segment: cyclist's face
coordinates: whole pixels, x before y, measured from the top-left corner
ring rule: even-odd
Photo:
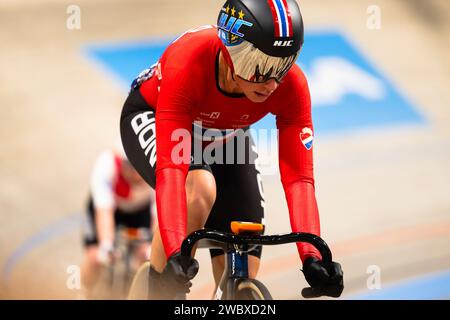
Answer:
[[[267,100],[274,91],[278,88],[279,84],[275,79],[270,79],[265,82],[259,83],[247,81],[237,76],[236,75],[235,80],[238,85],[247,98],[253,102],[257,103],[261,103]]]

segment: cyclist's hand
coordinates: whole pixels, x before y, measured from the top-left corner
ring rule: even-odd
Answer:
[[[113,263],[115,259],[114,248],[113,244],[108,242],[103,242],[105,243],[100,243],[98,250],[97,256],[97,260],[101,265],[105,266],[109,266]]]
[[[192,285],[191,281],[196,275],[198,273],[199,267],[198,261],[193,258],[189,257],[182,257],[178,252],[169,258],[166,266],[164,270],[161,275],[164,285],[168,287],[167,289],[173,292],[174,299],[185,299],[186,294],[190,292],[190,288]]]
[[[341,265],[336,262],[326,264],[322,261],[314,257],[310,257],[305,262],[302,270],[306,280],[311,287],[303,289],[302,292],[303,297],[310,298],[322,296],[339,297],[344,289],[343,278],[343,273]]]

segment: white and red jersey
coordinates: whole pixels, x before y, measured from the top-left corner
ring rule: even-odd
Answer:
[[[93,202],[95,208],[100,208],[107,209],[111,208],[115,209],[117,208],[124,212],[134,212],[144,207],[154,200],[154,192],[152,188],[142,180],[142,182],[132,184],[126,180],[122,173],[122,169],[124,158],[118,153],[112,150],[107,150],[100,154],[96,161],[92,172],[90,185]]]
[[[289,71],[276,91],[264,103],[254,103],[242,95],[232,95],[224,93],[219,87],[217,73],[217,58],[221,50],[225,50],[214,26],[207,26],[196,30],[188,31],[176,40],[167,48],[156,67],[154,76],[142,83],[139,89],[146,102],[156,110],[156,148],[157,152],[156,189],[159,225],[167,257],[179,250],[181,243],[186,235],[186,216],[187,212],[185,184],[189,163],[175,163],[171,157],[172,151],[179,141],[174,141],[171,137],[174,130],[182,128],[191,131],[193,121],[201,121],[203,128],[226,129],[235,129],[244,128],[256,122],[269,113],[275,114],[279,134],[279,161],[281,177],[289,209],[291,225],[294,232],[307,232],[320,235],[319,218],[314,190],[312,140],[313,136],[310,95],[306,77],[300,68],[296,65]],[[298,247],[302,260],[309,256],[321,256],[312,246],[299,243]]]

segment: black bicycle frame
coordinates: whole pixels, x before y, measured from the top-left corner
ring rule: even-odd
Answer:
[[[215,298],[219,300],[223,294],[230,300],[234,300],[235,289],[240,279],[245,279],[249,277],[248,268],[248,251],[249,247],[245,244],[241,245],[232,245],[228,244],[225,251],[226,257],[225,259],[226,263],[224,271],[218,287],[217,289],[221,291],[220,296],[217,296],[217,290],[215,293]]]

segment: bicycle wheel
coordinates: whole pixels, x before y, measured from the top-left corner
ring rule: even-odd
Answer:
[[[255,279],[245,279],[237,284],[236,289],[235,300],[273,300],[273,299],[268,289],[259,281]]]
[[[148,300],[148,278],[150,266],[150,262],[147,261],[139,268],[135,275],[130,287],[128,296],[128,300]]]

